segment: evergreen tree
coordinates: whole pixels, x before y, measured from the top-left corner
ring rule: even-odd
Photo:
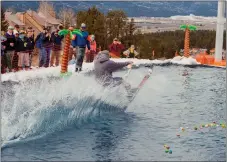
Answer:
[[[111,11],[107,13],[106,20],[106,27],[108,40],[108,44],[109,42],[110,44],[115,37],[120,38],[126,36],[127,26],[127,17],[125,13],[121,10],[114,10],[116,11]]]
[[[8,25],[9,25],[7,21],[5,19],[5,11],[2,7],[1,10],[1,31],[7,31]]]
[[[77,23],[76,27],[79,28],[81,27],[79,26],[83,23],[87,23],[84,21],[86,21],[87,13],[86,11],[79,11],[76,16],[76,25]]]
[[[90,8],[86,11],[81,11],[77,13],[77,27],[79,28],[81,23],[85,23],[87,27],[87,32],[88,30],[89,34],[94,34],[95,36],[96,41],[98,46],[100,45],[103,48],[107,47],[106,46],[106,36],[105,21],[105,17],[103,13],[101,13],[95,6],[91,8]]]
[[[136,30],[136,26],[134,22],[134,21],[133,17],[131,20],[130,18],[130,22],[127,22],[127,29],[125,31],[125,35],[126,35],[124,40],[125,44],[129,46],[133,44],[135,44],[135,42],[133,36]]]

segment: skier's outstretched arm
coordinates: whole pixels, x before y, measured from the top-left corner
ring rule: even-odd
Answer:
[[[107,69],[108,71],[113,72],[118,70],[130,64],[132,64],[132,62],[131,61],[127,62],[118,62],[118,63],[113,61],[109,61]]]

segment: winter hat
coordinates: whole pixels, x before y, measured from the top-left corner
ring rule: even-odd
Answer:
[[[105,54],[105,55],[109,56],[109,51],[108,50],[104,50],[99,53],[101,54]]]
[[[12,26],[8,26],[8,30],[13,30],[15,28]]]

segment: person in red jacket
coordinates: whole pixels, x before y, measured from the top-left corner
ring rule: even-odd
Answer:
[[[109,46],[110,56],[113,58],[120,58],[120,56],[123,49],[124,51],[125,46],[124,48],[124,44],[123,46],[120,41],[119,42],[117,38],[114,38],[113,43],[110,45]]]
[[[92,35],[90,37],[90,50],[88,50],[87,46],[86,49],[86,53],[85,51],[86,57],[86,62],[93,62],[95,55],[96,57],[97,48],[96,44],[95,37],[96,36]]]

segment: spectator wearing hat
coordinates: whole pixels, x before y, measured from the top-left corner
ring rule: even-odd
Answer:
[[[73,39],[75,40],[77,56],[76,62],[76,66],[75,71],[78,72],[76,71],[80,71],[82,70],[82,66],[85,53],[86,45],[89,51],[90,50],[90,46],[89,37],[88,37],[89,35],[87,31],[86,30],[86,24],[82,23],[80,29],[80,33],[76,33],[78,34],[74,35],[74,38]]]
[[[17,39],[16,48],[17,53],[19,57],[18,61],[18,65],[19,71],[20,69],[21,71],[24,66],[26,71],[27,70],[29,69],[29,54],[28,49],[30,45],[31,47],[31,44],[28,38],[26,37],[25,32],[24,30],[21,30],[19,34],[19,38]]]
[[[124,48],[125,48],[117,38],[114,38],[113,43],[110,45],[109,46],[110,56],[113,58],[120,58],[121,53]]]
[[[15,29],[11,26],[9,26],[8,29],[7,33],[5,34],[6,40],[7,38],[6,43],[6,50],[5,48],[6,53],[6,57],[7,67],[10,73],[12,70],[12,59],[14,55],[15,48],[15,44],[16,40],[14,35],[13,33],[13,29]]]
[[[53,44],[52,46],[52,50],[51,57],[50,66],[54,66],[54,60],[55,62],[55,66],[58,66],[59,65],[59,61],[62,48],[62,41],[64,37],[65,36],[62,36],[58,35],[59,29],[55,30],[51,35],[51,39]]]

